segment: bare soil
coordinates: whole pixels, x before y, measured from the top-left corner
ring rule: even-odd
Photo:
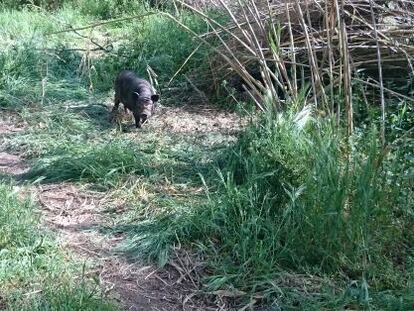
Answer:
[[[24,165],[24,164],[20,156],[7,153],[8,152],[0,152],[0,173],[12,175],[18,175],[24,173],[28,171],[28,167]]]

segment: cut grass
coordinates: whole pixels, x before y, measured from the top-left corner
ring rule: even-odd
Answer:
[[[159,141],[155,134],[148,134],[145,139],[138,142],[134,136],[126,138],[107,122],[108,112],[105,103],[108,99],[107,90],[112,87],[113,79],[123,64],[106,72],[105,88],[97,89],[105,92],[90,95],[89,80],[78,71],[84,52],[70,49],[75,48],[85,49],[88,40],[71,33],[48,36],[49,32],[60,30],[70,25],[74,26],[93,22],[93,18],[82,15],[72,8],[66,7],[51,14],[35,10],[10,11],[6,10],[0,12],[0,27],[3,40],[0,47],[0,104],[3,109],[17,112],[27,125],[22,133],[2,135],[1,141],[2,149],[22,153],[34,166],[27,177],[41,179],[45,182],[68,180],[90,183],[116,191],[142,175],[148,184],[165,179],[167,175],[170,180],[180,180],[176,170],[181,170],[181,180],[187,184],[186,176],[191,175],[190,179],[198,177],[195,170],[187,168],[188,155],[180,150],[173,151],[178,145],[173,141]],[[8,310],[112,310],[116,309],[100,297],[99,285],[84,277],[78,263],[70,261],[67,254],[56,246],[54,242],[40,227],[34,206],[28,202],[22,203],[18,201],[11,186],[0,185],[1,208],[0,213],[1,236],[0,305]],[[132,35],[138,26],[122,24],[107,30],[111,32]],[[134,192],[129,188],[122,194],[123,198]],[[123,48],[127,52],[135,49],[134,45]],[[145,53],[159,53],[148,48]],[[153,35],[153,47],[158,43]],[[137,197],[131,197],[131,201],[137,202]],[[140,40],[147,39],[144,33]],[[148,29],[155,29],[148,23]],[[97,36],[105,30],[104,26]],[[140,68],[145,72],[146,66]]]
[[[82,264],[70,259],[66,253],[56,245],[55,241],[40,227],[39,218],[34,204],[28,200],[18,200],[16,188],[11,185],[0,184],[0,228],[2,233],[0,237],[0,285],[2,309],[11,310],[116,310],[115,306],[107,302],[99,294],[99,285],[82,275]]]
[[[72,145],[62,150],[57,150],[48,156],[37,162],[25,178],[31,179],[36,178],[42,178],[47,181],[51,182],[64,181],[71,181],[94,182],[102,186],[109,185],[115,186],[121,176],[132,175],[140,175],[149,176],[152,170],[149,164],[148,157],[135,151],[135,146],[121,141],[118,142],[114,141],[107,144],[95,145],[88,145],[84,144],[76,145]]]

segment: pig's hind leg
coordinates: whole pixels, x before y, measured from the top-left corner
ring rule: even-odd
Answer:
[[[114,106],[112,110],[112,112],[115,112],[115,114],[118,110],[120,102],[119,96],[116,94],[115,93],[114,102]]]
[[[114,106],[111,112],[110,117],[110,121],[113,121],[116,116],[117,115],[120,103],[120,100],[117,94],[115,94],[114,101]]]

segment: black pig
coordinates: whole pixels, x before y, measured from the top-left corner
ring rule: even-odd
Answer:
[[[120,73],[115,81],[115,93],[114,106],[112,111],[112,115],[115,115],[119,107],[119,104],[122,103],[126,109],[130,110],[134,115],[136,127],[140,128],[154,112],[155,106],[159,99],[159,95],[155,93],[154,89],[148,81],[140,78],[132,71],[125,70]]]

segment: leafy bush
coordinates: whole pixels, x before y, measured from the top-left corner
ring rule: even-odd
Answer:
[[[97,17],[102,19],[106,19],[113,18],[119,15],[129,15],[136,14],[143,11],[147,8],[145,1],[129,0],[73,0],[71,4],[75,7],[80,8],[80,13],[83,15],[89,15]]]

